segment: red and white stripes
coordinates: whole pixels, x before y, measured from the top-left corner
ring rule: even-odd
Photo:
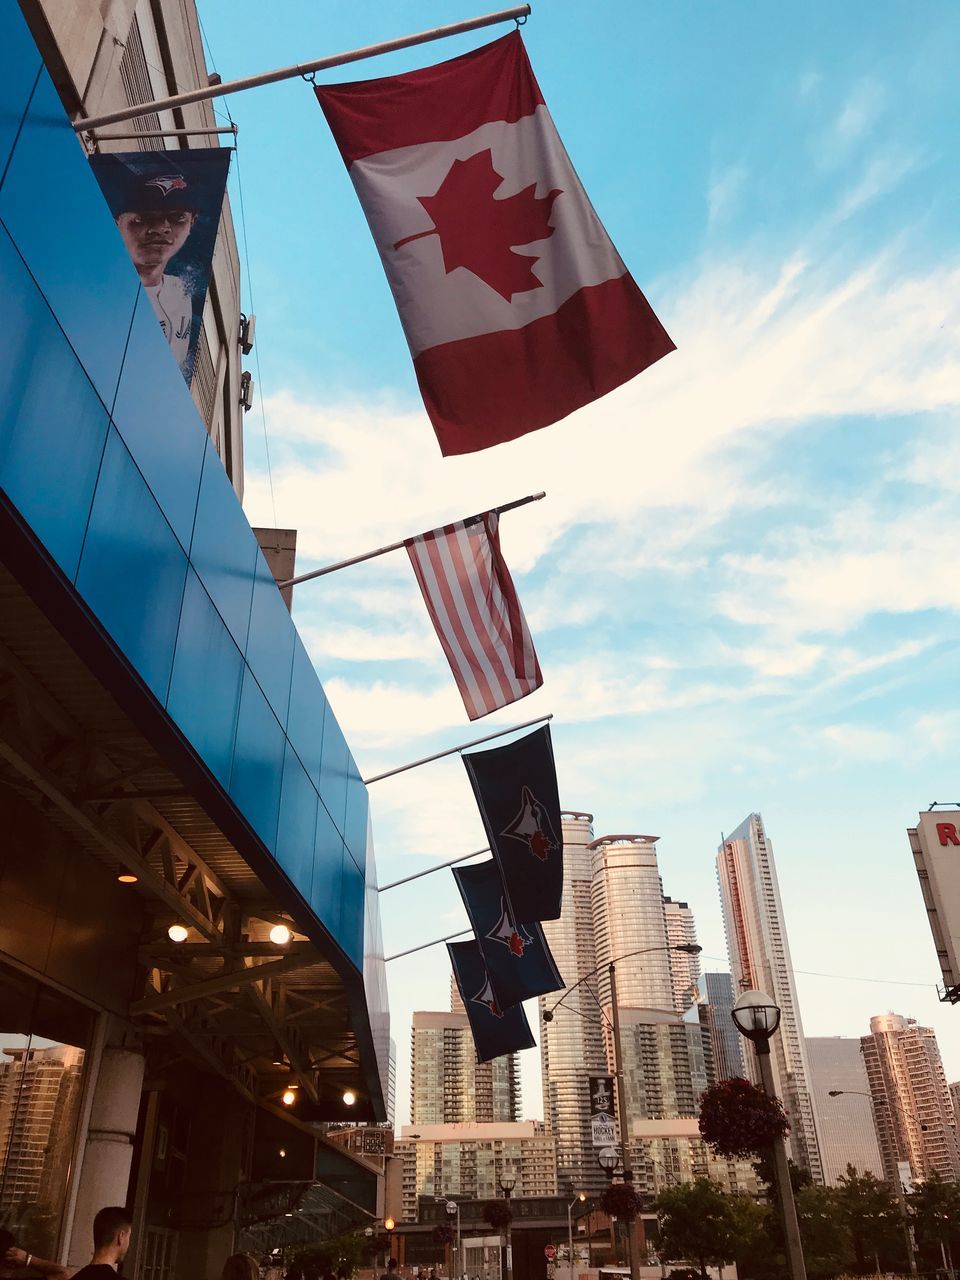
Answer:
[[[531,636],[499,544],[497,513],[489,512],[475,520],[457,522],[407,540],[405,544],[433,625],[460,691],[470,721],[520,699],[541,686],[542,678]]]

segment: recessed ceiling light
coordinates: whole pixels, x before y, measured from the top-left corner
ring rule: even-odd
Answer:
[[[119,873],[117,877],[118,882],[124,884],[133,884],[138,882],[138,877],[131,873]]]

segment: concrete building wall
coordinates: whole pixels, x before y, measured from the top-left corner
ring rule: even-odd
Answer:
[[[698,955],[673,952],[669,957],[672,978],[674,1010],[681,1015],[695,1003],[700,992],[700,963]],[[697,943],[696,927],[694,915],[688,903],[665,896],[663,900],[667,944],[673,947]]]
[[[411,1118],[415,1125],[455,1123],[513,1121],[519,1119],[520,1104],[519,1066],[516,1053],[479,1064],[466,1013],[429,1011],[420,1011],[413,1014],[411,1037]]]
[[[516,1175],[513,1197],[557,1195],[555,1140],[539,1121],[492,1124],[412,1125],[403,1128],[394,1152],[403,1162],[402,1189],[402,1212],[404,1221],[414,1221],[417,1215],[417,1199],[421,1196],[444,1196],[469,1199],[500,1198],[503,1194],[499,1186],[500,1175],[508,1171]]]

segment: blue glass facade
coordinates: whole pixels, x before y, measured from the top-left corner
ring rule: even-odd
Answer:
[[[47,577],[102,646],[112,693],[131,687],[154,708],[160,739],[177,747],[227,818],[231,839],[314,937],[324,939],[341,974],[358,993],[370,945],[378,933],[363,906],[369,900],[368,796],[341,730],[146,298],[97,185],[16,5],[4,5],[0,18],[0,502],[29,555],[55,571]]]

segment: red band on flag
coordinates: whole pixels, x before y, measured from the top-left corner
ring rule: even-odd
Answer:
[[[493,333],[435,347],[421,353],[414,362],[422,394],[445,456],[467,453],[513,439],[557,421],[636,375],[676,348],[631,276],[624,277],[581,291],[555,313],[518,330]]]
[[[364,157],[401,147],[460,138],[490,121],[514,122],[531,113],[544,102],[518,31],[488,45],[435,66],[400,75],[333,86],[315,86],[316,95],[347,166]]]

